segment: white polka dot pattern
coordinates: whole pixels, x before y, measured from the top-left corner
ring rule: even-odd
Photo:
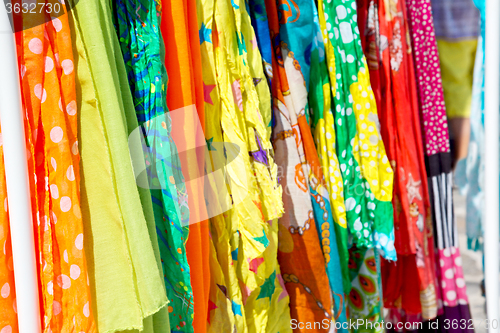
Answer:
[[[437,46],[434,31],[430,0],[406,0],[408,11],[408,19],[411,27],[411,31],[417,79],[423,124],[425,136],[425,149],[427,155],[433,155],[442,152],[449,152],[450,149],[448,131],[448,127],[442,85]]]

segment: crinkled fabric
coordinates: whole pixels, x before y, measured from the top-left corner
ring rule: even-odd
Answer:
[[[208,319],[210,332],[218,332],[229,327],[232,332],[290,332],[289,298],[285,289],[277,259],[278,243],[278,219],[283,214],[282,191],[277,178],[277,167],[272,156],[272,145],[268,139],[269,129],[263,119],[271,119],[271,107],[269,91],[262,67],[262,59],[256,47],[255,36],[244,0],[223,1],[197,0],[204,83],[207,90],[205,96],[206,119],[205,134],[209,147],[212,165],[218,163],[230,155],[224,154],[224,146],[230,152],[232,147],[237,149],[234,160],[226,166],[228,194],[225,201],[237,203],[226,212],[210,219],[212,239],[220,268],[211,286]],[[214,183],[208,190],[223,193]]]
[[[280,168],[280,182],[285,189],[283,199],[286,212],[279,221],[280,225],[278,258],[282,270],[284,282],[290,296],[291,317],[299,322],[310,323],[335,320],[332,292],[327,287],[329,283],[316,223],[326,222],[326,226],[333,224],[327,189],[324,184],[318,157],[310,129],[305,116],[305,109],[307,102],[307,91],[299,62],[294,56],[294,52],[288,49],[288,44],[281,39],[279,16],[279,7],[272,1],[267,1],[266,5],[268,13],[274,53],[273,66],[273,104],[276,122],[273,132],[273,141],[276,162]],[[328,331],[329,327],[321,326],[322,331]],[[324,204],[325,194],[328,206]],[[305,330],[298,327],[297,331]]]
[[[414,315],[421,313],[424,319],[436,318],[437,310],[433,255],[428,250],[428,243],[433,244],[430,222],[430,208],[421,135],[417,94],[412,53],[407,37],[408,30],[404,3],[371,0],[358,2],[358,21],[361,35],[364,36],[362,43],[368,62],[370,77],[381,120],[381,134],[386,146],[389,160],[395,171],[393,200],[394,210],[394,219],[398,264],[382,261],[384,300],[384,306],[388,308],[402,307],[407,314]],[[419,286],[419,293],[404,287],[409,283],[413,286]]]
[[[98,332],[94,319],[84,243],[83,225],[80,203],[80,176],[78,142],[78,123],[73,52],[71,46],[72,41],[67,12],[52,21],[16,33],[17,52],[21,83],[21,94],[24,111],[26,143],[27,153],[32,215],[35,232],[35,246],[37,262],[42,331],[47,333],[77,331]],[[0,161],[0,197],[4,205],[0,217],[0,234],[3,246],[0,259],[3,264],[0,269],[0,292],[1,296],[0,332],[18,332],[18,328],[12,252],[10,240],[7,193],[3,157]],[[13,18],[20,26],[28,25],[34,17],[22,14]]]

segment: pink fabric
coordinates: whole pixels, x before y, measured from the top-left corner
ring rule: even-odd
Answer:
[[[430,0],[406,0],[408,11],[408,17],[411,28],[413,43],[414,55],[418,85],[419,97],[424,126],[426,155],[433,155],[442,152],[449,152],[450,146],[449,147],[448,129],[439,62],[437,47],[434,31]]]
[[[437,272],[438,280],[441,284],[437,285],[441,295],[442,303],[438,300],[438,307],[446,306],[453,307],[457,305],[464,305],[468,304],[468,298],[466,292],[466,285],[463,273],[462,264],[459,248],[455,247],[450,247],[438,251],[437,256],[438,256],[439,268]]]

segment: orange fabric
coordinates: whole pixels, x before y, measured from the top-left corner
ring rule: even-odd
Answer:
[[[3,151],[3,144],[0,132],[0,297],[0,332],[6,331],[9,332],[9,326],[12,332],[18,332],[18,324],[17,320],[15,299],[16,299],[14,278],[13,269],[13,262],[11,244],[7,196],[5,178],[5,171]]]
[[[25,123],[26,131],[29,177],[30,182],[38,264],[42,327],[44,332],[97,332],[90,304],[91,299],[83,243],[83,229],[79,201],[79,157],[77,137],[77,111],[72,45],[66,13],[48,23],[17,33],[16,38],[21,77],[22,96],[27,118]],[[18,331],[15,309],[15,298],[12,261],[8,222],[4,167],[1,162],[0,198],[4,206],[0,214],[0,240],[4,249],[0,257],[0,331],[11,332],[4,327],[10,325],[12,333]]]
[[[165,63],[169,79],[167,91],[167,104],[170,111],[196,104],[197,113],[202,127],[204,127],[204,100],[200,50],[198,33],[195,1],[173,0],[163,3],[161,29],[166,49],[166,56]],[[199,333],[206,332],[209,290],[210,283],[208,223],[204,205],[198,204],[205,202],[203,198],[203,187],[188,183],[187,184],[191,221],[203,219],[200,223],[190,224],[189,236],[186,246],[187,257],[191,272],[191,279],[194,298],[194,332]],[[192,180],[201,176],[203,172],[203,154],[198,150],[195,156],[180,155],[184,171],[189,165],[189,175],[184,175],[186,179]],[[194,148],[196,135],[185,130],[184,142],[176,142],[178,147]],[[185,118],[183,128],[174,123],[173,131],[191,128],[196,124],[195,119]],[[187,157],[198,159],[198,164],[190,162]]]

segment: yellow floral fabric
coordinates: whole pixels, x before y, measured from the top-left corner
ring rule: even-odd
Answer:
[[[210,262],[219,264],[212,268],[213,277],[208,310],[209,332],[231,331],[236,332],[290,332],[289,298],[284,286],[277,260],[278,219],[283,214],[282,191],[277,178],[277,167],[273,159],[268,126],[271,116],[269,89],[258,87],[258,82],[266,82],[262,70],[262,60],[257,49],[253,49],[254,32],[243,0],[197,0],[205,98],[205,134],[211,159],[214,170],[225,160],[226,184],[212,182],[207,192],[219,194],[221,205],[229,203],[230,210],[211,218],[211,238],[216,254]]]

